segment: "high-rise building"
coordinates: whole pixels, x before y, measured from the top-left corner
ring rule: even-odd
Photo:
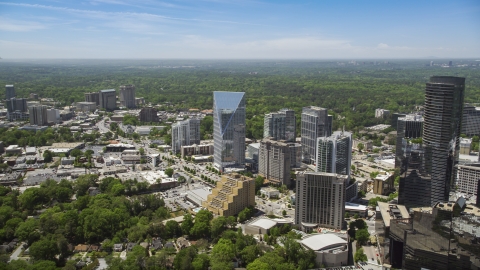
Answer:
[[[426,83],[425,96],[425,109],[422,140],[423,145],[417,145],[404,139],[403,147],[404,155],[400,167],[401,177],[399,187],[399,203],[412,206],[423,206],[428,205],[432,206],[439,202],[448,201],[448,196],[451,188],[454,184],[455,172],[455,166],[458,162],[463,106],[465,83],[465,78],[439,76],[430,78],[430,82]]]
[[[385,109],[383,109],[379,108],[375,110],[375,118],[385,118],[389,116],[390,116],[390,111]]]
[[[316,158],[317,138],[325,136],[330,136],[332,132],[332,116],[329,116],[327,109],[319,107],[312,106],[302,108],[301,123],[301,134],[302,154],[302,158],[304,162],[310,163],[314,163]]]
[[[461,131],[461,123],[463,112],[463,107],[465,84],[465,78],[441,76],[430,77],[430,82],[426,84],[424,125],[423,134],[423,142],[430,166],[431,170],[431,204],[432,206],[439,202],[448,201],[449,192],[451,187],[454,183],[454,167],[458,161],[460,144],[459,142]]]
[[[350,132],[336,131],[331,136],[327,137],[319,137],[317,141],[317,145],[316,171],[319,172],[335,173],[349,176],[351,167],[352,138],[352,134]]]
[[[109,89],[105,90],[101,90],[99,93],[99,104],[100,108],[104,109],[108,111],[112,111],[117,107],[116,104],[116,93],[115,89]]]
[[[467,194],[472,194],[480,197],[480,194],[477,194],[477,183],[480,178],[480,163],[473,164],[457,165],[456,171],[457,175],[456,178],[457,182],[456,183],[457,191]]]
[[[160,121],[159,118],[157,114],[157,110],[155,108],[151,107],[145,107],[140,110],[139,116],[139,120],[142,122],[158,122]]]
[[[51,109],[47,109],[47,122],[51,122],[56,123],[60,118],[60,111],[57,109],[53,109],[53,108]]]
[[[300,168],[302,163],[302,145],[299,143],[287,143],[290,149],[290,164],[291,168]]]
[[[221,180],[216,183],[216,188],[213,189],[211,194],[207,196],[207,201],[203,202],[201,205],[216,215],[225,216],[231,216],[236,215],[247,207],[251,207],[255,206],[255,180],[236,173],[231,174],[226,174],[222,175]]]
[[[77,111],[86,112],[92,112],[96,110],[96,106],[97,106],[95,102],[76,102],[76,109]]]
[[[13,112],[17,111],[22,112],[28,112],[27,99],[23,98],[16,98],[14,97],[9,99],[6,102],[7,111],[9,112]]]
[[[317,227],[323,227],[337,229],[342,229],[345,212],[345,184],[348,178],[346,175],[342,175],[331,173],[308,172],[297,173],[295,207],[296,207],[295,216],[295,223],[301,226],[303,230],[310,230]]]
[[[89,93],[85,93],[85,102],[94,102],[97,104],[95,105],[100,105],[100,93],[98,92],[91,92]]]
[[[214,98],[213,122],[214,128],[214,165],[221,171],[228,167],[239,167],[243,168],[245,164],[245,130],[246,118],[244,92],[228,92],[214,91]]]
[[[280,111],[273,113],[266,114],[264,120],[264,138],[272,138],[275,140],[283,140],[287,142],[294,142],[296,137],[296,120],[295,115],[293,110],[287,109],[281,109]]]
[[[186,120],[177,122],[172,125],[172,129],[171,133],[172,137],[172,151],[175,153],[179,153],[182,146],[192,145],[200,143],[200,120],[196,118],[187,119]]]
[[[15,97],[15,92],[14,85],[7,85],[5,86],[6,88],[6,100],[8,100]]]
[[[423,125],[424,120],[422,116],[418,114],[409,114],[402,117],[399,117],[397,121],[397,131],[396,146],[395,150],[396,152],[395,167],[400,167],[401,159],[403,155],[402,149],[403,149],[402,145],[403,139],[407,138],[408,139],[414,139],[422,137]]]
[[[475,136],[475,135],[479,136],[480,134],[480,107],[476,107],[470,104],[466,103],[464,105],[462,121],[462,134],[466,134],[468,136]]]
[[[29,112],[30,124],[33,125],[41,126],[48,125],[47,110],[47,106],[41,105],[36,105],[29,107]]]
[[[282,141],[276,141],[269,138],[260,141],[258,174],[266,178],[270,182],[277,185],[290,185],[290,148],[286,142]]]
[[[121,106],[123,106],[130,109],[131,108],[136,108],[135,91],[135,86],[133,85],[124,85],[120,86],[120,93],[119,97]]]

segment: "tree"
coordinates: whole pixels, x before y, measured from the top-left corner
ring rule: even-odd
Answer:
[[[357,147],[360,153],[361,151],[362,153],[362,151],[364,148],[364,144],[362,143],[358,143]]]
[[[361,261],[362,262],[366,262],[368,259],[365,253],[364,252],[363,248],[358,248],[360,249],[357,249],[354,255],[354,261],[357,262]]]
[[[223,216],[220,216],[212,220],[211,229],[211,234],[213,238],[219,237],[223,232],[226,228],[227,224],[227,218]]]
[[[34,243],[30,246],[30,255],[36,260],[54,260],[55,258],[55,254],[56,256],[59,252],[57,244],[54,240],[46,239],[48,238],[44,238]]]
[[[139,148],[139,151],[140,155],[144,155],[145,153],[145,152],[144,148]]]
[[[174,170],[173,169],[169,167],[169,169],[168,167],[165,171],[165,173],[168,177],[172,177],[173,173],[174,175]]]
[[[184,215],[183,223],[182,221],[181,227],[183,234],[189,234],[194,224],[193,222],[193,218],[191,214],[188,213]]]
[[[198,254],[193,261],[192,264],[194,270],[201,270],[208,269],[210,262],[210,257],[206,254]]]
[[[355,238],[357,241],[359,245],[365,245],[368,241],[370,237],[370,235],[367,229],[358,229],[355,234]]]
[[[51,162],[53,159],[53,153],[51,151],[47,150],[45,150],[43,154],[44,161],[47,163]]]
[[[251,218],[252,216],[253,218],[253,209],[249,207],[247,207],[238,214],[238,222],[242,223]]]
[[[179,222],[177,222],[173,220],[170,220],[166,222],[165,227],[165,231],[167,238],[171,238],[176,237],[180,235],[182,231],[178,223]]]
[[[283,210],[282,213],[283,216],[286,216],[287,214],[286,210]]]
[[[219,268],[220,265],[224,265],[225,263],[229,264],[231,269],[231,262],[232,260],[235,256],[235,247],[231,240],[221,238],[218,243],[214,246],[212,250],[211,263],[212,267]]]
[[[70,156],[77,158],[83,155],[83,152],[79,149],[73,149],[72,151],[71,149]]]
[[[196,248],[192,246],[187,248],[186,248],[179,251],[179,252],[175,257],[173,262],[174,268],[174,269],[178,269],[193,270],[194,268],[192,264],[192,263],[194,259],[197,254]]]
[[[255,191],[258,192],[256,191],[260,190],[263,185],[265,180],[264,177],[260,176],[257,176],[255,180]]]

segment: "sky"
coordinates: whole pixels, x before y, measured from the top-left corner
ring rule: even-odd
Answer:
[[[343,59],[452,58],[480,58],[480,0],[435,0],[415,1],[364,0],[338,1],[318,0],[312,1],[260,0],[76,0],[0,0],[0,56],[4,59],[38,58],[55,59],[219,59]]]

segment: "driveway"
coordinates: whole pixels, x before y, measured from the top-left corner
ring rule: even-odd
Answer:
[[[21,242],[18,246],[16,250],[11,254],[9,262],[13,260],[17,260],[18,258],[18,254],[19,256],[22,250],[22,248],[25,243],[23,242]]]

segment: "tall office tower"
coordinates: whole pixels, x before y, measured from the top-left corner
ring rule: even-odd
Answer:
[[[60,118],[60,111],[57,109],[53,109],[53,108],[51,109],[47,109],[47,122],[51,122],[56,123]]]
[[[117,107],[116,104],[116,93],[115,89],[109,89],[105,90],[101,90],[99,93],[99,104],[100,108],[104,109],[108,111],[112,111]]]
[[[195,118],[190,119],[185,119],[187,120],[177,122],[172,125],[172,129],[171,133],[172,137],[172,151],[175,153],[179,153],[182,146],[186,146],[200,143],[200,120]]]
[[[270,182],[279,185],[283,184],[289,186],[290,184],[290,156],[290,148],[288,144],[282,141],[276,141],[270,138],[260,140],[258,174],[266,178]]]
[[[318,148],[317,148],[316,171],[319,172],[336,173],[338,174],[350,176],[351,163],[352,141],[352,135],[350,132],[336,131],[331,136],[327,137],[319,137],[317,141]]]
[[[28,111],[27,100],[28,99],[22,98],[17,98],[13,97],[6,101],[6,105],[8,113],[9,112],[13,112],[17,111],[24,112]]]
[[[345,184],[348,178],[346,175],[340,175],[332,173],[310,172],[302,172],[297,174],[295,206],[295,224],[301,225],[303,230],[310,230],[318,226],[336,229],[342,229],[345,211]]]
[[[214,165],[221,171],[228,167],[244,167],[245,163],[245,115],[246,117],[244,92],[228,92],[214,91],[214,98],[213,118],[214,132],[213,136],[214,140]]]
[[[15,94],[14,85],[7,85],[5,86],[6,88],[6,100],[8,100],[15,97]]]
[[[332,117],[328,115],[327,109],[319,107],[312,106],[302,108],[301,123],[301,134],[302,154],[302,158],[304,162],[310,163],[314,163],[316,158],[317,138],[319,137],[330,136],[332,132]]]
[[[460,165],[460,164],[456,166],[456,174],[457,172],[456,180],[456,184],[457,190],[455,191],[461,192],[467,194],[472,194],[480,197],[480,194],[477,194],[477,183],[480,178],[480,163],[473,163],[471,164],[464,164]]]
[[[460,144],[459,140],[461,132],[461,123],[463,111],[463,107],[465,84],[465,78],[441,76],[435,76],[430,78],[430,82],[426,84],[424,125],[423,136],[423,143],[430,162],[431,174],[431,204],[432,206],[439,202],[448,201],[450,188],[454,183],[454,167],[458,161]]]
[[[88,93],[85,93],[85,102],[95,102],[97,106],[100,105],[100,93],[98,92],[92,92]]]
[[[302,164],[302,145],[299,143],[287,143],[290,149],[290,164],[291,168],[300,168]]]
[[[403,149],[402,144],[403,139],[407,138],[408,139],[414,139],[422,137],[423,126],[424,120],[421,115],[413,114],[409,114],[403,117],[399,117],[397,120],[397,132],[396,145],[395,152],[396,150],[395,163],[396,168],[400,167],[401,160],[404,154],[402,150]]]
[[[142,122],[158,122],[160,121],[158,115],[157,116],[157,111],[155,108],[151,107],[144,107],[146,108],[142,108],[139,113],[139,120]]]
[[[462,134],[466,134],[468,136],[475,136],[475,135],[479,136],[480,134],[480,107],[476,107],[467,103],[464,105],[462,121]]]
[[[34,105],[29,108],[29,112],[30,124],[33,125],[41,126],[48,125],[47,110],[47,106],[41,105]]]
[[[287,142],[294,142],[296,137],[296,120],[295,115],[293,110],[287,109],[281,109],[280,111],[273,113],[266,114],[264,120],[264,138],[272,138],[275,140],[283,140]]]
[[[136,108],[135,91],[135,86],[133,85],[124,85],[120,86],[120,96],[119,94],[120,104],[123,106],[130,109],[131,108]]]

